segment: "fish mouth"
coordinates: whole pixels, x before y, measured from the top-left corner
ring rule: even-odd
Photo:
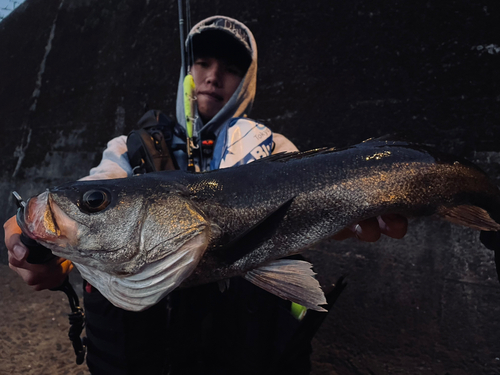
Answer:
[[[64,235],[68,232],[67,227],[72,226],[70,222],[74,223],[55,203],[49,191],[48,190],[35,197],[29,199],[23,214],[25,220],[19,220],[21,223],[20,227],[25,234],[38,242],[46,243],[61,244],[61,239],[68,238]]]
[[[55,238],[59,236],[60,232],[51,209],[50,202],[51,198],[48,190],[35,197],[30,198],[27,203],[24,214],[24,219],[23,232],[31,238],[35,240],[47,240]]]

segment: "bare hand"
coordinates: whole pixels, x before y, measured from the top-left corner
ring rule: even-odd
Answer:
[[[21,276],[28,285],[33,286],[35,290],[51,289],[60,286],[66,277],[73,268],[73,264],[68,260],[57,257],[47,263],[41,264],[31,264],[25,261],[30,251],[21,243],[20,238],[21,230],[17,224],[15,216],[6,221],[4,225],[5,238],[5,242],[8,252],[9,267]]]
[[[386,214],[388,215],[383,215],[376,218],[371,218],[345,228],[332,237],[334,240],[344,240],[348,238],[355,237],[366,242],[376,242],[380,237],[382,233],[392,238],[399,239],[403,238],[407,232],[408,224],[407,218],[396,214]]]

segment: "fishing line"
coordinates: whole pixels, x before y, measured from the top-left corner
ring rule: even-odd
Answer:
[[[192,28],[191,16],[190,5],[190,0],[186,0],[186,8],[187,26],[187,30],[191,30]],[[193,43],[191,43],[189,44],[188,57],[189,57],[188,61],[189,61],[191,65],[194,64],[194,56]]]

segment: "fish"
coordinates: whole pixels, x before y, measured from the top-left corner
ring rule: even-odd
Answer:
[[[494,182],[475,165],[427,146],[397,140],[371,139],[343,149],[324,148],[301,152],[273,155],[242,166],[199,173],[179,171],[158,172],[121,179],[71,182],[49,189],[29,199],[18,221],[24,233],[51,250],[54,254],[72,261],[83,276],[117,307],[132,311],[141,311],[153,305],[177,288],[187,288],[240,276],[269,292],[317,311],[324,311],[325,297],[309,262],[287,258],[320,241],[331,237],[347,226],[365,219],[386,214],[399,214],[407,217],[438,216],[450,222],[483,231],[500,231],[500,191]]]

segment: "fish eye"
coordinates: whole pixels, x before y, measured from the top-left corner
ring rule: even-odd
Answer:
[[[89,190],[83,194],[81,207],[86,211],[91,213],[101,211],[109,205],[110,201],[108,193],[102,190]]]

